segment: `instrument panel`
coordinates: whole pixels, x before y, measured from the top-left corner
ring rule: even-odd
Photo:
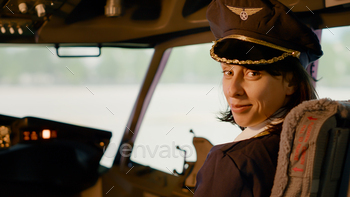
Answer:
[[[33,117],[26,117],[20,118],[0,115],[0,167],[2,171],[0,178],[0,184],[1,196],[67,196],[76,194],[90,187],[95,184],[98,178],[105,170],[99,163],[105,149],[109,144],[111,136],[111,132],[44,119]]]

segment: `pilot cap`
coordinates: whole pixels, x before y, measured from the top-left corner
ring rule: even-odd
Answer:
[[[247,65],[251,64],[258,65],[264,65],[273,63],[284,59],[290,56],[298,58],[304,68],[310,63],[320,58],[323,54],[318,38],[312,30],[300,21],[298,19],[291,10],[276,0],[213,0],[209,5],[207,11],[207,18],[209,22],[211,30],[216,38],[210,52],[213,59],[219,62],[234,64]]]

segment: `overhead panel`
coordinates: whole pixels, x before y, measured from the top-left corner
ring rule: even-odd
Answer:
[[[330,7],[339,5],[343,5],[350,4],[350,0],[325,0],[325,5],[326,7]]]
[[[148,46],[153,46],[162,42],[176,37],[205,31],[209,31],[209,24],[206,18],[206,9],[211,0],[0,0],[0,43],[81,43],[124,44],[131,47],[137,44],[144,44]],[[327,28],[341,26],[350,25],[350,0],[279,0],[284,4],[300,18],[305,23],[314,29]]]
[[[186,17],[194,13],[207,6],[208,6],[211,1],[212,0],[186,0],[186,1],[183,8],[182,13],[183,17]]]
[[[148,38],[152,38],[152,42],[157,40],[158,36],[160,41],[173,38],[172,35],[180,32],[181,35],[201,31],[208,31],[209,24],[205,17],[205,7],[188,17],[183,17],[182,12],[186,0],[149,0],[145,1],[137,0],[124,0],[121,2],[123,6],[122,15],[118,17],[111,17],[101,14],[91,18],[85,18],[83,17],[79,20],[74,20],[73,14],[76,16],[87,13],[94,14],[105,10],[101,3],[95,4],[95,9],[90,12],[83,11],[88,7],[77,6],[77,8],[66,18],[53,16],[50,21],[41,32],[38,42],[41,43],[110,43],[124,42],[133,43],[141,39],[147,42]],[[75,12],[78,7],[81,11]],[[108,1],[104,1],[105,5]],[[68,20],[71,23],[67,24]],[[90,16],[86,14],[86,17]]]
[[[281,0],[279,1],[288,7],[294,12],[308,12],[318,10],[320,10],[324,8],[324,4],[323,0]]]
[[[27,39],[32,42],[35,40],[35,36],[38,30],[47,22],[54,11],[60,8],[66,0],[11,0],[7,1],[1,1],[0,17],[0,42],[26,42]]]

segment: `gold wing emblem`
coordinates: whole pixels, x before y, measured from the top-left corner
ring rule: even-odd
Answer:
[[[248,16],[252,15],[258,12],[264,8],[242,8],[234,7],[226,5],[228,9],[229,9],[234,13],[238,15],[239,15],[242,20],[247,20],[248,18]]]
[[[243,10],[243,8],[239,8],[226,5],[228,8],[229,9],[234,13],[238,15],[240,15],[240,14]]]
[[[245,13],[246,11],[249,16],[254,14],[258,12],[264,8],[247,8],[249,9],[244,9]]]

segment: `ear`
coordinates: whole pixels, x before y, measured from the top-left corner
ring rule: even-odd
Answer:
[[[296,86],[297,85],[293,84],[292,78],[293,80],[293,76],[292,73],[288,73],[285,78],[285,82],[284,80],[285,85],[286,95],[288,96],[292,95],[295,91],[296,90]]]
[[[296,87],[293,85],[288,84],[288,86],[286,88],[286,95],[288,96],[292,95],[295,91]]]

